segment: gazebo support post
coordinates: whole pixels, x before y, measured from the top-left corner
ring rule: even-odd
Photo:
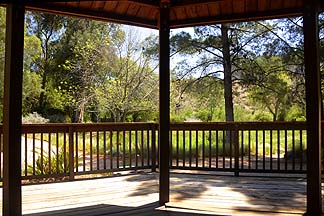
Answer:
[[[160,58],[159,67],[159,111],[160,115],[159,128],[159,170],[160,174],[159,181],[159,201],[160,205],[164,205],[165,203],[169,202],[169,179],[170,175],[169,171],[170,133],[170,68],[170,42],[169,37],[170,33],[169,12],[169,4],[168,0],[164,1],[161,1],[161,5],[159,25],[159,60]]]
[[[307,211],[304,215],[321,215],[322,211],[321,182],[321,160],[322,156],[321,135],[321,97],[320,80],[319,57],[319,41],[318,18],[318,2],[315,0],[309,2],[309,6],[306,7],[303,19],[304,31],[304,60],[305,66],[306,88],[306,106],[307,128]]]
[[[3,125],[3,135],[4,145],[3,149],[4,153],[3,174],[3,215],[18,216],[22,214],[21,183],[21,126],[22,92],[23,62],[24,36],[24,6],[20,3],[7,4],[6,21],[6,40],[5,63],[4,92]]]

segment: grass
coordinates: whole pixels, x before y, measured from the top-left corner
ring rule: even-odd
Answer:
[[[279,150],[280,155],[290,151],[297,151],[301,149],[306,150],[306,133],[302,131],[250,131],[241,131],[239,134],[239,151],[240,155],[257,155],[255,154],[261,155],[265,154],[266,156],[277,155]],[[220,156],[226,155],[224,156],[234,155],[234,140],[230,145],[230,139],[226,139],[226,133],[222,131],[200,131],[192,133],[188,131],[180,131],[176,132],[172,132],[172,157],[176,158],[177,154],[182,159],[184,154],[187,157],[190,153],[190,145],[192,154],[196,154],[197,151],[200,157],[204,154],[208,156],[218,154]],[[227,133],[227,136],[232,136]]]
[[[88,154],[105,154],[103,153],[110,154],[112,151],[112,155],[118,152],[125,152],[125,154],[138,154],[147,156],[148,152],[148,148],[151,149],[152,147],[151,139],[152,135],[152,132],[145,131],[117,132],[115,131],[111,132],[87,132],[75,134],[73,138],[74,144],[74,149],[80,152],[84,151]],[[69,138],[68,134],[61,133],[55,134],[40,134],[38,133],[33,135],[28,133],[27,137],[30,139],[42,140],[47,143],[43,145],[48,145],[49,141],[51,144],[52,148],[62,150],[65,148],[67,153],[69,150]]]
[[[99,154],[116,155],[118,152],[127,156],[133,156],[138,155],[146,157],[152,153],[147,151],[152,148],[152,132],[145,131],[141,131],[109,132],[80,132],[73,137],[74,143],[74,149],[80,152],[85,151],[85,154]],[[293,152],[301,149],[306,150],[306,132],[297,130],[295,131],[276,131],[264,130],[266,131],[239,131],[239,149],[240,155],[257,155],[278,155],[278,149],[280,155],[284,154],[291,151]],[[171,154],[172,158],[180,157],[178,158],[188,157],[190,154],[194,155],[198,154],[199,157],[213,155],[225,156],[234,155],[234,140],[231,145],[228,143],[230,139],[226,138],[230,134],[223,131],[173,131],[171,135],[171,141],[172,145]],[[58,136],[55,134],[47,135],[49,134],[34,134],[35,139],[42,139],[47,142],[51,141],[51,146],[55,149],[57,145],[59,150],[66,149],[67,153],[69,150],[69,139],[68,134],[59,133]],[[28,138],[33,138],[33,135],[29,134]],[[158,140],[158,134],[156,134],[156,143]]]

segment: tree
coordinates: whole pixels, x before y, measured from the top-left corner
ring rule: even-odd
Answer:
[[[140,41],[136,36],[133,29],[129,29],[120,40],[116,40],[113,45],[116,51],[116,56],[110,65],[109,70],[106,70],[102,73],[98,88],[96,93],[98,106],[100,110],[107,110],[111,115],[114,122],[125,122],[127,115],[142,112],[149,112],[156,111],[157,105],[157,76],[154,72],[157,66],[152,63],[151,58],[145,50],[150,41],[149,39],[144,42]]]
[[[288,76],[289,82],[291,83],[290,87],[291,97],[292,98],[291,103],[297,105],[300,109],[304,116],[306,112],[305,83],[304,61],[303,46],[304,42],[302,21],[302,17],[298,17],[296,18],[291,18],[275,20],[272,21],[272,25],[266,25],[262,22],[258,22],[260,25],[269,30],[269,38],[265,48],[262,53],[262,56],[269,58],[273,57],[277,57],[281,58],[282,66],[285,72]]]
[[[30,113],[38,109],[39,97],[43,93],[42,84],[42,79],[41,75],[32,69],[36,67],[35,63],[39,58],[41,54],[41,43],[39,39],[34,35],[25,35],[24,42],[24,65],[23,78],[22,107],[22,111],[23,115]]]
[[[233,88],[233,84],[241,79],[242,69],[237,63],[241,60],[252,54],[250,48],[258,40],[269,32],[268,30],[259,26],[254,22],[250,22],[248,23],[230,24],[214,25],[194,28],[194,34],[182,32],[175,35],[171,38],[173,55],[178,54],[186,57],[194,55],[200,56],[194,60],[196,61],[189,61],[185,60],[180,62],[177,68],[177,75],[178,79],[182,79],[187,76],[190,75],[198,76],[198,80],[202,80],[206,77],[213,77],[219,82],[223,82],[224,90],[225,113],[226,121],[234,121]]]
[[[289,108],[292,104],[292,84],[289,78],[289,74],[285,69],[284,65],[280,57],[275,57],[265,58],[260,57],[254,60],[258,63],[258,66],[254,65],[249,65],[254,71],[249,78],[248,82],[247,80],[248,86],[249,97],[256,106],[260,108],[264,108],[272,114],[272,121],[285,121]]]
[[[24,115],[30,112],[35,108],[35,104],[37,104],[39,96],[41,92],[40,83],[40,77],[35,73],[31,71],[31,68],[34,68],[36,59],[39,57],[41,51],[40,42],[38,38],[33,35],[29,35],[26,29],[25,33],[24,44],[24,60],[23,82],[22,105],[22,111],[23,115]],[[5,9],[0,7],[0,69],[0,107],[2,111],[3,104],[3,96],[4,74],[4,66],[5,44],[5,24],[6,26]],[[2,120],[2,112],[0,112],[0,120]]]
[[[224,102],[223,98],[215,97],[215,95],[219,95],[223,94],[223,87],[221,83],[214,80],[216,78],[210,77],[206,77],[202,80],[198,80],[194,77],[190,77],[179,80],[171,78],[171,120],[176,122],[191,121],[197,121],[197,120],[206,122],[210,121],[219,120],[216,114],[217,109],[223,109],[224,105]]]
[[[115,58],[115,51],[112,45],[112,41],[118,39],[122,33],[119,27],[113,24],[109,24],[101,22],[79,19],[71,19],[67,21],[66,32],[60,45],[60,51],[57,55],[57,63],[59,66],[58,72],[59,76],[56,76],[57,89],[64,94],[66,99],[68,99],[67,104],[72,110],[75,122],[85,122],[85,113],[87,109],[92,110],[98,108],[92,107],[96,105],[96,90],[99,85],[102,77],[106,72],[111,70],[111,65]]]
[[[46,101],[47,90],[52,89],[52,86],[48,86],[48,83],[50,83],[50,77],[53,70],[54,64],[54,57],[56,50],[56,45],[59,41],[64,31],[64,25],[65,19],[63,16],[59,16],[45,13],[33,13],[29,12],[26,17],[27,29],[27,35],[34,35],[40,40],[41,44],[41,53],[38,57],[38,59],[34,61],[34,65],[30,68],[41,76],[41,89],[38,102],[38,111],[41,113],[45,113]]]

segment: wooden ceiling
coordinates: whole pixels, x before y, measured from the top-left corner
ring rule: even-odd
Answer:
[[[277,18],[287,16],[294,16],[301,15],[305,7],[306,0],[171,0],[170,7],[170,23],[172,28],[221,23],[224,22],[234,22],[260,19]],[[153,28],[158,28],[158,21],[160,5],[160,0],[98,0],[94,1],[78,0],[18,0],[26,4],[26,8],[30,10],[41,11],[65,15],[69,15],[89,18],[120,23]],[[0,0],[0,3],[5,3],[13,0]],[[324,8],[323,2],[320,9]],[[319,3],[324,1],[318,0]]]

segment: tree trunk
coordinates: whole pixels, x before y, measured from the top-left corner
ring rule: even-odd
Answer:
[[[222,23],[221,28],[222,51],[223,57],[224,81],[224,92],[225,106],[225,110],[226,122],[233,122],[234,120],[233,104],[232,75],[231,61],[230,50],[230,43],[228,35],[229,28],[227,24],[223,24]],[[226,131],[226,134],[225,141],[227,145],[231,144],[231,135],[230,131]],[[231,153],[229,152],[229,148],[227,148],[223,150],[223,154],[229,155],[227,154]],[[234,140],[232,139],[232,140],[234,144]],[[233,135],[232,138],[234,137]]]
[[[83,123],[84,121],[84,106],[80,109],[78,123]]]
[[[84,102],[81,102],[80,106],[79,106],[77,111],[76,113],[76,117],[77,123],[82,123],[84,122],[84,118],[85,104]]]
[[[44,42],[44,46],[42,46],[43,50],[44,57],[43,62],[43,73],[41,89],[44,90],[40,93],[39,102],[39,112],[42,113],[43,113],[45,105],[45,93],[47,81],[47,74],[49,70],[49,48],[48,50],[50,38],[52,34],[48,35],[47,35]]]
[[[125,122],[126,120],[126,112],[123,112],[121,115],[121,119],[120,120],[121,122]]]
[[[41,88],[42,90],[39,97],[39,102],[38,109],[40,113],[43,113],[45,104],[45,92],[47,80],[47,72],[48,68],[47,67],[47,63],[45,63],[43,75],[42,79]]]
[[[232,80],[231,56],[230,55],[230,42],[228,37],[228,33],[229,29],[227,24],[222,24],[221,27],[221,33],[223,58],[224,79],[224,88],[225,108],[226,122],[234,122],[233,103]]]

